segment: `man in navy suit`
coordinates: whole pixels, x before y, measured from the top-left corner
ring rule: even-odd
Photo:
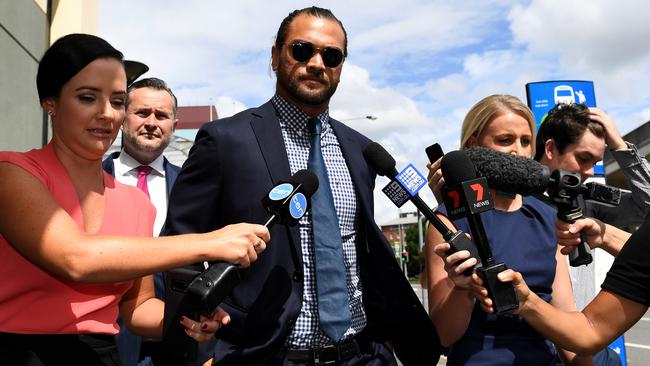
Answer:
[[[162,154],[170,142],[177,123],[176,113],[177,109],[177,99],[164,81],[156,78],[146,78],[129,85],[125,119],[122,126],[122,149],[106,158],[103,163],[103,169],[123,183],[143,188],[146,180],[146,190],[157,211],[153,232],[156,236],[160,233],[166,217],[168,196],[181,168],[169,162]],[[141,337],[131,334],[123,324],[117,339],[122,365],[127,366],[135,366],[140,358]],[[164,273],[158,273],[154,276],[156,296],[162,299],[164,294]],[[144,342],[144,348],[154,350],[153,343]],[[146,360],[145,365],[150,363]]]
[[[428,316],[395,260],[393,251],[373,219],[373,193],[375,174],[363,158],[362,152],[369,139],[329,116],[328,104],[338,85],[347,49],[347,37],[342,24],[329,10],[311,7],[292,12],[282,21],[272,51],[272,67],[277,77],[276,92],[272,99],[263,105],[203,126],[176,182],[170,200],[165,235],[208,231],[236,222],[266,222],[268,215],[260,201],[277,182],[288,179],[296,171],[307,168],[312,140],[318,136],[340,231],[339,243],[342,248],[347,293],[346,306],[340,310],[350,321],[341,338],[333,339],[324,329],[318,304],[326,300],[317,296],[316,267],[322,263],[315,259],[313,224],[314,206],[295,227],[273,225],[267,249],[250,268],[241,271],[242,281],[221,305],[231,315],[231,323],[218,332],[214,357],[217,365],[396,365],[393,350],[404,365],[436,365],[439,354],[439,341]],[[322,179],[319,190],[312,199],[324,188]]]

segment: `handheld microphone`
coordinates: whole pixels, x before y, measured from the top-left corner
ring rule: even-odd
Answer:
[[[500,191],[525,195],[536,195],[543,194],[550,186],[558,184],[558,177],[554,177],[546,166],[532,159],[513,155],[482,147],[472,147],[462,151],[468,156],[475,168],[478,175],[486,178],[490,187]],[[582,195],[585,200],[597,201],[610,206],[619,206],[622,191],[618,188],[594,182],[589,182],[582,185],[579,182],[570,188]],[[566,178],[568,174],[578,175],[574,173],[566,172],[559,177],[574,180],[574,178]]]
[[[396,163],[393,157],[379,144],[375,142],[371,142],[364,148],[363,153],[364,157],[367,162],[379,175],[388,177],[392,180],[384,189],[384,193],[386,193],[396,205],[401,206],[394,198],[398,198],[403,203],[410,200],[416,207],[429,221],[450,245],[452,253],[461,250],[466,250],[470,252],[470,256],[477,258],[479,257],[476,247],[468,237],[460,230],[453,232],[443,223],[420,197],[417,193],[412,195],[399,183],[395,179],[398,173],[395,167]],[[467,276],[471,275],[473,269],[469,269],[463,273]]]
[[[262,199],[262,203],[269,214],[269,218],[264,224],[268,229],[277,223],[292,226],[296,224],[304,215],[307,211],[309,199],[317,189],[319,184],[318,179],[314,173],[306,169],[297,171],[288,181],[278,183]],[[206,313],[211,314],[222,301],[241,280],[237,267],[233,264],[226,262],[216,262],[198,276],[188,285],[187,293],[198,299]]]
[[[183,315],[198,319],[200,310],[211,315],[217,307],[241,280],[239,271],[235,265],[227,262],[218,261],[211,264],[207,269],[200,273],[195,270],[187,268],[179,268],[168,271],[165,277],[166,299],[164,319],[163,344],[169,357],[181,357],[188,360],[194,360],[197,352],[194,341],[185,335],[183,328],[178,321],[179,317]],[[299,170],[287,181],[279,182],[262,199],[262,203],[270,216],[263,225],[269,228],[276,224],[295,225],[307,211],[310,198],[317,189],[319,184],[318,179],[314,173],[308,170]]]
[[[319,184],[317,176],[309,170],[298,170],[287,182],[279,182],[267,195],[262,198],[262,203],[269,214],[269,219],[263,224],[268,228],[272,227],[275,223],[291,226],[295,225],[306,212],[308,200],[318,188]]]
[[[472,238],[478,249],[482,265],[477,269],[477,273],[483,280],[493,303],[495,314],[504,314],[509,313],[518,308],[519,303],[514,289],[511,284],[502,282],[496,276],[507,269],[506,264],[495,262],[483,224],[479,214],[494,208],[486,178],[477,178],[474,167],[468,157],[462,151],[452,151],[442,158],[441,167],[442,173],[448,188],[443,191],[443,195],[450,218],[466,217],[472,234]]]
[[[579,174],[559,170],[549,174],[549,168],[531,159],[512,155],[481,147],[472,147],[464,151],[473,163],[479,176],[485,177],[490,187],[500,191],[525,195],[540,195],[547,191],[550,200],[558,210],[557,215],[558,219],[568,222],[573,222],[583,217],[580,200],[592,200],[611,206],[617,206],[620,201],[621,193],[620,189],[593,182],[582,185]],[[587,265],[592,262],[592,258],[585,234],[581,232],[581,243],[574,248],[569,255],[569,262],[571,266]]]

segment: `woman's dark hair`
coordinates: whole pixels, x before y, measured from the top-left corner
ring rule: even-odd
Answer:
[[[343,53],[347,58],[347,33],[341,21],[328,9],[313,6],[306,8],[295,10],[286,17],[283,20],[277,32],[275,43],[275,47],[279,50],[285,42],[289,26],[295,17],[301,14],[306,14],[310,16],[328,19],[336,21],[340,26],[344,34],[344,44]]]
[[[91,62],[99,58],[112,58],[122,62],[123,60],[123,54],[112,46],[106,41],[99,37],[87,34],[69,34],[59,39],[50,46],[43,56],[39,64],[36,81],[39,98],[41,102],[46,98],[51,97],[58,97],[63,86],[67,82]]]
[[[541,124],[539,128],[536,140],[536,149],[535,160],[539,161],[543,155],[545,150],[545,144],[548,139],[552,139],[559,153],[563,154],[567,146],[577,143],[581,138],[586,130],[588,130],[597,137],[605,140],[606,134],[604,126],[599,122],[591,119],[589,108],[584,104],[567,104],[561,103],[551,109]]]

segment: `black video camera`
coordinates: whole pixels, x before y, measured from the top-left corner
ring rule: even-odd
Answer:
[[[555,170],[551,175],[547,189],[547,192],[551,200],[558,210],[557,215],[558,219],[571,223],[584,217],[581,202],[585,200],[591,200],[612,206],[616,206],[620,203],[621,191],[617,188],[593,182],[582,184],[580,176],[576,173],[559,170]],[[586,240],[586,234],[581,233],[581,242],[569,255],[569,261],[571,266],[575,267],[590,264],[593,260],[590,248]]]

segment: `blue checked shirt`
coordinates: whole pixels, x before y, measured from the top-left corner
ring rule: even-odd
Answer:
[[[327,110],[318,117],[322,124],[321,147],[329,178],[340,226],[346,272],[347,287],[352,318],[351,326],[342,338],[347,339],[362,331],[367,324],[362,302],[362,287],[356,253],[356,244],[358,213],[355,190],[337,138],[329,122],[329,115]],[[303,264],[304,286],[302,308],[287,342],[288,347],[315,348],[334,343],[320,328],[319,323],[317,290],[316,288],[314,248],[311,221],[311,212],[308,212],[299,222]],[[275,94],[272,101],[279,114],[280,124],[292,174],[302,169],[307,169],[311,138],[307,124],[309,117],[297,108]]]

